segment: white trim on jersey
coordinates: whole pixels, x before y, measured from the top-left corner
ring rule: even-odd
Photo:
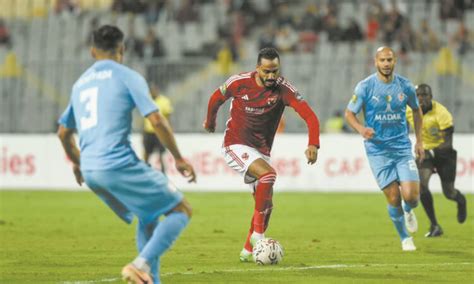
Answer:
[[[292,92],[297,93],[297,91],[296,87],[293,86],[290,82],[285,79],[284,79],[281,77],[279,77],[277,81],[277,83],[279,83],[285,86],[291,90]]]
[[[229,78],[224,84],[225,84],[227,88],[229,88],[231,84],[238,80],[247,79],[251,77],[251,73],[253,72],[248,72],[246,73],[245,73],[234,75],[230,77]]]

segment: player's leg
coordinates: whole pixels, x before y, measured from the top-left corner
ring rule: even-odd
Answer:
[[[256,159],[249,167],[247,173],[258,180],[255,193],[255,205],[253,219],[254,231],[251,237],[251,242],[264,238],[264,233],[267,228],[273,206],[272,200],[273,194],[273,186],[276,180],[276,171],[263,159]]]
[[[241,262],[247,262],[251,260],[252,256],[252,251],[253,247],[250,241],[252,233],[253,233],[254,229],[254,224],[253,226],[254,219],[253,214],[251,220],[250,224],[250,228],[247,234],[246,240],[245,241],[244,246],[239,256]],[[256,181],[248,185],[252,188],[252,195],[255,202],[255,195],[257,183]]]
[[[146,244],[150,239],[153,234],[154,231],[159,222],[158,218],[157,218],[149,223],[146,223],[142,220],[139,219],[137,224],[136,237],[136,241],[137,249],[139,253],[142,251]],[[153,277],[153,278],[157,278],[158,272],[158,268],[157,259],[154,259],[154,260],[150,262],[151,273]]]
[[[134,264],[145,271],[150,271],[152,265],[156,260],[156,264],[153,268],[157,268],[156,272],[153,276],[155,280],[155,283],[159,283],[159,274],[160,258],[171,246],[187,225],[192,215],[192,208],[185,198],[167,214],[165,218],[157,225],[153,232],[151,237],[143,248],[138,256],[133,263]]]
[[[165,175],[166,175],[166,166],[164,162],[164,155],[166,151],[166,149],[158,138],[156,136],[156,148],[158,149],[159,159],[160,164],[162,173]]]
[[[401,206],[401,196],[398,182],[392,182],[382,190],[385,196],[388,204],[388,213],[401,240],[402,244],[402,249],[407,251],[416,250],[416,248],[414,245],[413,240],[410,236],[406,228],[403,210]]]
[[[167,215],[155,228],[151,236],[142,249],[139,254],[132,263],[124,267],[123,273],[124,277],[129,277],[128,272],[133,273],[131,266],[146,274],[150,274],[152,270],[152,265],[156,260],[157,273],[154,277],[154,283],[159,283],[159,258],[171,245],[188,223],[191,215],[191,208],[188,202],[184,199],[182,194],[175,188],[163,174],[147,166],[144,163],[140,162],[130,167],[114,171],[114,174],[109,176],[107,181],[111,192],[132,212],[139,218],[144,225],[154,222],[162,215]]]
[[[84,171],[83,176],[86,183],[94,192],[99,197],[124,221],[129,224],[133,221],[133,214],[128,208],[122,197],[113,192],[115,191],[108,189],[115,186],[110,181],[115,179],[116,174],[115,171]],[[152,281],[148,272],[142,271],[132,264],[127,264],[122,270],[122,275],[123,279],[137,283],[143,283],[146,281]],[[145,234],[140,234],[140,247],[144,242]],[[117,176],[121,176],[120,172]]]
[[[152,154],[154,146],[153,143],[153,138],[154,134],[144,132],[142,137],[143,141],[143,146],[144,150],[143,155],[143,159],[145,162],[145,163],[149,164],[149,159],[151,154]]]
[[[251,239],[263,238],[263,233],[268,225],[272,204],[271,202],[263,202],[261,201],[270,196],[271,200],[273,184],[276,178],[275,171],[269,166],[269,157],[262,154],[255,149],[244,145],[231,145],[223,148],[222,153],[227,164],[234,170],[243,175],[245,184],[252,184],[253,196],[254,196],[255,204],[260,206],[263,203],[266,208],[264,216],[255,213],[255,206],[254,209],[254,213],[252,217],[250,229],[243,249],[240,254],[240,259],[243,261],[249,261],[252,249]],[[256,224],[258,224],[260,233],[252,238],[254,234]],[[273,177],[270,175],[265,175],[265,173],[273,173]],[[259,165],[264,164],[263,171]],[[253,163],[254,165],[255,169],[250,169]],[[260,162],[255,163],[258,159]]]
[[[402,250],[414,250],[416,249],[413,243],[413,240],[410,236],[406,228],[403,210],[401,207],[401,196],[398,182],[397,181],[398,177],[396,171],[396,161],[390,157],[383,155],[368,155],[369,165],[380,189],[381,188],[387,200],[388,206],[387,205],[388,214],[393,223],[396,230],[402,242]]]
[[[419,169],[420,181],[420,199],[424,209],[430,221],[430,227],[429,232],[425,234],[425,237],[437,237],[442,235],[443,231],[441,227],[438,223],[435,213],[433,198],[428,186],[429,185],[429,181],[433,171],[431,166],[426,165],[425,160]],[[425,164],[426,166],[422,165]]]
[[[447,199],[457,202],[457,219],[459,223],[463,223],[466,219],[467,215],[466,201],[465,197],[459,190],[455,189],[454,183],[455,183],[457,160],[457,152],[453,149],[447,150],[435,152],[435,159],[434,159],[436,168],[440,177],[443,193]]]
[[[417,166],[415,161],[410,151],[403,153],[396,153],[396,168],[398,179],[400,183],[402,198],[402,207],[404,211],[405,223],[409,232],[413,233],[417,231],[418,227],[416,216],[413,209],[417,207],[419,202],[420,196],[419,175]]]

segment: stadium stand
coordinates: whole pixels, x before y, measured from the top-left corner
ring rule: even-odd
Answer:
[[[291,80],[315,109],[322,121],[326,120],[336,111],[344,108],[357,82],[373,71],[372,57],[376,47],[387,43],[399,52],[397,72],[409,78],[415,83],[425,82],[433,86],[434,95],[455,114],[457,132],[473,132],[474,86],[474,1],[419,0],[324,1],[289,1],[267,0],[256,1],[186,0],[177,1],[165,0],[141,1],[115,0],[26,0],[22,1],[0,0],[0,99],[0,132],[50,132],[55,130],[55,120],[67,102],[70,88],[74,80],[91,62],[87,48],[92,28],[107,23],[118,25],[126,34],[127,50],[125,63],[139,70],[151,80],[157,82],[174,103],[177,115],[171,120],[176,132],[200,132],[208,97],[231,73],[253,70],[255,63],[255,56],[262,41],[267,45],[287,44],[282,53],[283,74]],[[290,114],[286,119],[286,132],[305,131],[305,125]],[[147,36],[151,31],[162,48],[160,52],[150,54]],[[228,113],[221,110],[218,120],[218,131],[222,131]],[[230,52],[232,58],[224,57],[221,51]],[[142,126],[137,123],[136,131]]]

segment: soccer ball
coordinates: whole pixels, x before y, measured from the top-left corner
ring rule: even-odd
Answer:
[[[282,260],[284,253],[283,249],[279,242],[273,239],[269,238],[265,238],[257,241],[253,249],[252,253],[254,261],[259,265],[273,265],[278,264]]]

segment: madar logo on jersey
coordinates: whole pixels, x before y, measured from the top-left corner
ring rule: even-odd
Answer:
[[[386,122],[393,121],[398,121],[402,119],[402,117],[400,113],[379,113],[375,115],[375,120],[378,121],[388,121]]]

